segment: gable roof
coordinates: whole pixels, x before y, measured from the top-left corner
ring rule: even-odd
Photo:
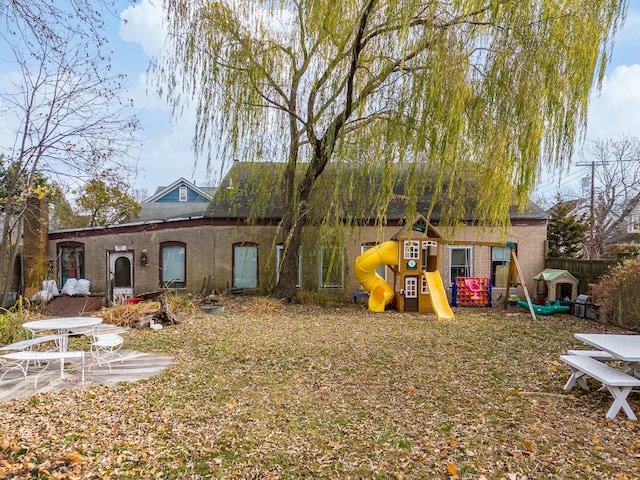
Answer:
[[[441,234],[428,222],[424,216],[418,214],[411,223],[404,226],[392,236],[392,240],[400,239],[412,236],[412,232],[417,232],[428,238],[442,238]]]
[[[205,213],[206,218],[232,218],[245,219],[253,215],[264,220],[278,220],[283,216],[284,196],[280,180],[285,163],[266,163],[234,162],[233,166],[222,181],[218,190],[218,194]],[[392,194],[386,210],[385,217],[388,222],[405,223],[407,201],[403,176],[400,174],[394,185]],[[509,209],[510,221],[548,220],[550,215],[533,202],[529,202],[528,206],[522,210],[514,206]],[[380,176],[370,172],[358,176],[368,183],[367,190],[379,192]],[[427,192],[419,197],[417,204],[417,214],[427,214],[431,203],[431,193]],[[471,215],[474,205],[469,201],[461,215],[460,221],[471,221],[478,220]],[[430,216],[430,221],[439,221],[443,205],[437,202]],[[332,177],[340,167],[330,165],[334,172],[324,172],[323,181],[331,183]],[[343,199],[345,215],[354,214],[353,203]],[[376,212],[372,208],[363,216],[367,219],[376,219]],[[347,166],[346,169],[364,169],[360,167]],[[269,198],[268,203],[261,199]]]
[[[142,202],[144,204],[148,203],[165,202],[179,202],[179,189],[182,187],[186,187],[188,193],[187,202],[207,202],[211,201],[216,191],[216,187],[199,187],[184,178],[180,178],[167,186],[158,187],[153,195]]]

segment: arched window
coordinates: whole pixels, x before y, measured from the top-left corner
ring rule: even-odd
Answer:
[[[77,242],[66,242],[57,244],[57,250],[58,268],[60,280],[60,286],[62,287],[68,279],[73,278],[77,279],[84,278],[84,244]]]
[[[160,270],[161,274],[160,285],[165,288],[186,288],[186,244],[182,242],[169,241],[160,243]]]
[[[250,242],[233,244],[233,256],[232,260],[233,270],[233,288],[240,288],[255,289],[258,285],[258,248],[257,244]]]

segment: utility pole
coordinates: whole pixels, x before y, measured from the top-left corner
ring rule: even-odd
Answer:
[[[577,163],[576,166],[589,166],[589,164],[591,168],[590,183],[590,205],[589,226],[591,239],[595,238],[594,237],[595,231],[595,211],[594,213],[595,205],[595,161],[593,160],[589,163]],[[591,252],[587,249],[588,256],[591,257]]]

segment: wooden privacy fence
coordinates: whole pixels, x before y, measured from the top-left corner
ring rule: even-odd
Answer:
[[[545,268],[549,268],[566,270],[580,280],[579,290],[584,293],[587,291],[587,287],[589,283],[597,283],[603,275],[607,273],[610,269],[620,263],[622,260],[614,259],[608,259],[590,260],[563,258],[547,257],[545,260]]]

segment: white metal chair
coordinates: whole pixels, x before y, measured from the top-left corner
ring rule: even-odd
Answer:
[[[112,333],[100,334],[99,331],[93,333],[93,341],[91,345],[91,352],[93,360],[88,370],[95,364],[99,366],[103,364],[107,365],[111,374],[111,362],[118,358],[123,364],[123,357],[118,351],[122,346],[124,341],[123,337],[118,334]]]

